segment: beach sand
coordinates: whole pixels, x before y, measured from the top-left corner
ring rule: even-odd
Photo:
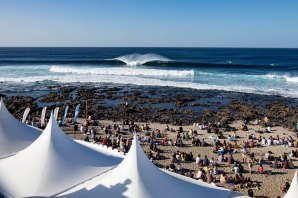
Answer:
[[[281,191],[281,187],[285,181],[291,182],[296,169],[272,169],[267,163],[264,166],[265,171],[271,171],[273,174],[264,174],[262,175],[254,173],[251,175],[248,173],[243,173],[244,177],[250,177],[252,181],[259,182],[260,186],[260,189],[254,189],[254,196],[259,197],[269,197],[274,198],[278,196],[284,197],[284,195]],[[183,140],[185,147],[180,148],[173,146],[157,146],[161,151],[161,155],[165,157],[165,159],[155,161],[159,164],[165,166],[170,164],[170,159],[173,153],[178,150],[183,151],[187,153],[192,152],[195,158],[199,153],[202,156],[207,155],[210,160],[212,156],[217,160],[218,155],[213,152],[213,146],[203,147],[195,147],[191,145],[191,140],[187,141]],[[288,153],[295,148],[290,148],[279,145],[272,146],[267,146],[259,148],[257,147],[248,149],[249,153],[254,151],[256,158],[263,156],[267,151],[271,151],[275,157],[280,156],[285,153]],[[262,134],[265,138],[278,135],[281,137],[293,136],[291,137],[296,138],[295,134],[286,128],[278,127],[272,127],[272,132]],[[257,130],[264,130],[264,126],[258,125],[248,124],[248,131],[237,130],[237,136],[239,136],[239,144],[248,137],[249,134],[253,134]],[[209,133],[205,130],[199,130],[198,127],[190,126],[183,126],[183,130],[187,133],[190,129],[194,129],[198,131],[197,137],[201,140],[204,139],[207,143],[211,143],[212,139],[208,137],[215,134]],[[74,133],[71,127],[64,127],[64,131],[72,137],[79,139],[83,139],[86,135],[79,132]],[[222,162],[218,170],[222,170],[227,173],[228,176],[233,176],[232,168],[233,167],[226,162]],[[150,123],[134,123],[140,125],[144,124],[149,124],[151,130],[159,129],[162,131],[166,128],[166,124]],[[194,172],[198,171],[195,162],[182,162],[183,168]],[[107,120],[102,120],[98,122],[103,126],[118,124],[122,124],[119,122],[115,122]],[[247,189],[235,189],[235,185],[226,186],[224,187],[239,191],[247,196]],[[236,121],[229,125],[239,129],[243,121]],[[174,140],[176,136],[177,132],[168,132],[165,134],[169,138]],[[242,157],[239,148],[239,152],[233,155],[234,159],[242,161]],[[99,135],[104,136],[104,132],[99,127],[95,127]],[[297,158],[291,158],[291,159],[297,169],[298,163]],[[148,153],[149,149],[149,145],[143,145],[144,150]],[[224,136],[232,135],[232,132],[223,132]],[[256,163],[253,167],[253,171],[257,171],[258,166]],[[178,129],[178,127],[176,126],[169,125],[170,128]],[[247,164],[244,164],[244,169],[248,170]],[[132,137],[132,133],[131,135],[126,135],[126,137]],[[84,123],[83,119],[78,122]],[[256,133],[256,137],[260,136]],[[143,136],[144,132],[140,135]],[[219,178],[219,175],[215,176]]]

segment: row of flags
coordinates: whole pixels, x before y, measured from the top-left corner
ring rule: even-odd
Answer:
[[[48,107],[44,107],[42,110],[41,114],[41,118],[40,122],[41,126],[44,126],[45,124],[45,116],[47,108]],[[24,124],[30,111],[30,107],[26,108],[23,114],[22,121]],[[74,121],[76,124],[79,114],[80,109],[80,105],[79,103],[76,107],[75,112]],[[64,115],[62,121],[62,125],[66,124],[66,118],[68,113],[69,107],[68,105],[65,109]],[[54,117],[57,122],[57,120],[59,111],[59,107],[56,107],[54,110]]]

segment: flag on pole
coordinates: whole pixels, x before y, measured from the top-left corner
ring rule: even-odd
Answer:
[[[74,122],[75,124],[77,121],[80,109],[80,105],[79,103],[76,107],[75,111]]]
[[[62,125],[65,125],[66,123],[66,119],[68,112],[69,107],[68,105],[65,109],[65,111],[64,116],[62,121]]]
[[[45,126],[45,116],[47,108],[48,107],[44,107],[42,110],[41,117],[41,121],[40,122],[41,126]]]
[[[59,107],[56,107],[54,111],[54,117],[57,122],[57,120],[59,111]]]
[[[26,108],[23,115],[22,122],[25,123],[27,117],[30,111],[30,110],[29,106],[28,108]]]

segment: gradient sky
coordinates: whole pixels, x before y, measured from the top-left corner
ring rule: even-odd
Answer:
[[[128,47],[233,47],[298,47],[298,0],[104,0],[0,0],[0,46],[68,46],[115,47],[119,46]]]

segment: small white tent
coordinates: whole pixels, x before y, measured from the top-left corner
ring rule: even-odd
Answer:
[[[14,116],[10,114],[5,105],[2,99],[1,98],[0,107],[0,159],[13,154],[22,150],[28,146],[34,141],[38,138],[41,133],[41,130],[37,129],[38,128],[31,127],[17,120]]]
[[[293,178],[292,182],[288,191],[284,197],[285,198],[297,198],[298,194],[298,175],[297,171],[296,171]]]
[[[75,191],[71,190],[60,196],[65,197],[76,197],[80,198],[87,197],[108,197],[112,198],[116,197],[143,198],[156,197],[173,198],[177,197],[198,198],[215,197],[219,198],[236,197],[241,194],[229,190],[210,185],[206,183],[182,176],[175,176],[159,169],[153,163],[149,161],[147,157],[144,153],[135,136],[135,137],[129,152],[122,163],[108,173],[94,184],[87,184],[83,186]]]
[[[13,197],[50,196],[61,192],[93,177],[101,174],[119,164],[123,158],[117,157],[101,152],[95,150],[78,143],[63,133],[55,121],[52,115],[46,128],[39,138],[29,146],[13,156],[0,160],[0,192],[8,196]]]

